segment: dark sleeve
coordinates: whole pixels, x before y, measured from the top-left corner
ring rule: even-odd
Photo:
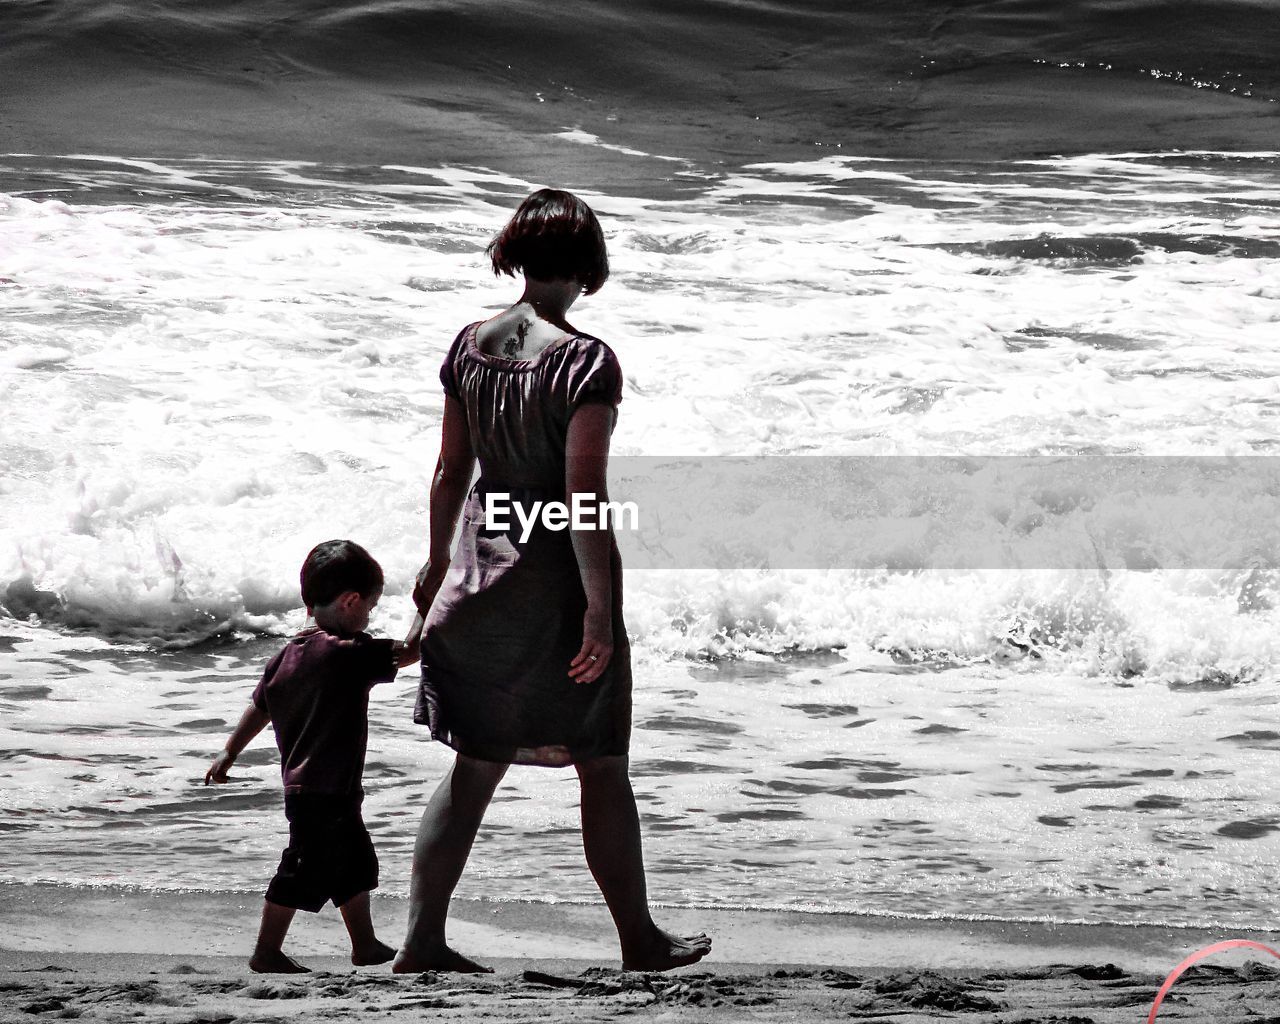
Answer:
[[[265,713],[270,713],[266,700],[266,688],[276,673],[284,654],[283,648],[268,663],[260,680],[256,686],[251,696],[251,701],[256,708]]]
[[[440,381],[446,394],[461,402],[461,394],[458,379],[458,363],[461,349],[472,326],[468,325],[455,338],[448,351],[440,369]]]
[[[588,403],[602,403],[616,407],[622,399],[622,372],[616,356],[606,344],[598,339],[591,338],[578,345],[569,368],[568,404],[570,416],[580,405]]]
[[[369,685],[393,681],[397,674],[398,667],[395,651],[395,641],[388,638],[375,639],[365,634],[350,643],[349,656],[352,660],[350,670],[354,677]]]

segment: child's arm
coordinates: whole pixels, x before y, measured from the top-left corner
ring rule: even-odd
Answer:
[[[394,656],[398,667],[402,668],[418,662],[420,658],[419,648],[424,621],[421,613],[417,613],[404,640],[396,643],[394,647]]]
[[[247,744],[263,730],[270,721],[269,714],[250,703],[228,739],[224,749],[214,760],[205,777],[205,786],[211,782],[224,783],[228,781],[227,771]]]

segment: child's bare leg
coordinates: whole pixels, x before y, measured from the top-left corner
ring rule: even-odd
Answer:
[[[296,910],[264,900],[262,916],[257,943],[249,964],[251,971],[258,973],[308,973],[309,969],[299,964],[282,952],[282,945]]]
[[[362,892],[351,898],[339,908],[350,937],[352,945],[351,963],[356,966],[366,966],[386,963],[394,957],[396,951],[377,939],[371,919],[369,892]]]
[[[408,929],[405,942],[391,970],[399,974],[433,970],[472,973],[490,970],[451,949],[446,943],[445,928],[449,902],[459,880],[488,805],[508,766],[460,756],[433,795],[424,812],[415,847],[412,872]]]
[[[688,937],[673,936],[659,928],[652,919],[648,904],[638,813],[628,774],[628,759],[624,755],[594,758],[576,765],[581,785],[581,813],[584,848],[589,866],[611,912],[619,934],[624,970],[662,971],[694,963],[710,952],[711,940],[704,934]]]

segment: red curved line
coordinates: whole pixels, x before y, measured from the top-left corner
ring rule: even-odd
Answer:
[[[1166,994],[1181,974],[1198,961],[1216,953],[1233,948],[1248,947],[1267,953],[1280,960],[1280,953],[1266,945],[1250,940],[1234,939],[1219,942],[1203,948],[1193,953],[1183,960],[1167,977],[1158,992],[1147,1020],[1147,1024],[1154,1024],[1160,1006]]]

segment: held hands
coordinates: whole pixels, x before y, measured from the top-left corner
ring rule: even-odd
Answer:
[[[395,656],[398,667],[403,668],[416,663],[420,660],[420,645],[424,621],[422,613],[418,611],[415,615],[405,639],[396,643],[395,648]]]
[[[584,618],[583,643],[579,652],[570,663],[569,676],[575,683],[588,684],[596,681],[609,664],[614,649],[611,615],[603,615],[589,608]]]
[[[448,571],[449,563],[446,559],[443,563],[428,561],[420,570],[416,578],[412,599],[419,614],[425,619]]]
[[[236,757],[224,749],[215,758],[205,775],[204,784],[208,786],[211,782],[219,784],[227,783],[229,779],[227,771],[234,764]]]

